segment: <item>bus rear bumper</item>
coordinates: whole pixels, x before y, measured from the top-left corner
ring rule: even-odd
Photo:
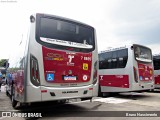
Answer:
[[[160,84],[155,84],[155,88],[160,89]]]
[[[63,88],[57,87],[50,87],[42,86],[35,88],[35,87],[33,88],[32,86],[28,86],[26,100],[25,102],[27,103],[32,102],[50,101],[64,100],[68,99],[83,98],[91,98],[98,95],[98,86],[96,83],[95,85],[91,85],[78,87],[70,87],[66,88],[68,87]]]
[[[94,92],[93,92],[95,88],[94,89],[93,85],[89,85],[89,86],[78,87],[62,88],[55,88],[42,86],[41,89],[41,91],[45,91],[46,92],[41,92],[42,100],[42,101],[59,100],[67,99],[78,98],[86,98],[96,96],[95,94],[94,96]]]

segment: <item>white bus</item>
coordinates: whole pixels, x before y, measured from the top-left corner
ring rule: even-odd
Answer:
[[[135,44],[131,45],[118,48],[115,48],[103,51],[99,53],[99,73],[98,71],[99,77],[99,84],[100,82],[99,91],[100,95],[102,95],[105,93],[116,93],[121,92],[138,91],[142,91],[147,90],[154,89],[154,82],[153,69],[152,56],[151,49],[147,48],[147,47]]]
[[[17,102],[23,103],[27,103],[47,101],[54,101],[65,100],[75,98],[80,98],[81,100],[92,99],[92,97],[98,95],[98,82],[97,78],[98,68],[98,56],[96,36],[95,30],[92,26],[73,20],[57,16],[45,14],[40,14],[39,13],[30,16],[30,26],[28,35],[27,39],[21,41],[21,42],[17,48],[18,50],[9,60],[9,64],[7,78],[7,88],[6,95],[10,94],[12,99],[12,106],[16,108]]]
[[[153,55],[153,60],[154,68],[155,82],[155,88],[160,88],[160,54],[157,54]]]

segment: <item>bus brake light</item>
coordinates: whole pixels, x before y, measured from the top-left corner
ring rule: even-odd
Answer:
[[[138,78],[137,71],[135,67],[133,67],[134,73],[134,79],[136,83],[138,82]]]
[[[34,85],[39,86],[40,84],[40,78],[39,73],[38,60],[36,58],[36,56],[35,58],[32,54],[31,57],[31,64],[30,62],[31,66],[31,81]]]
[[[97,64],[97,60],[94,64],[94,68],[93,77],[93,84],[96,84],[97,80],[97,78],[98,72],[97,74],[98,70],[97,72],[98,67]]]

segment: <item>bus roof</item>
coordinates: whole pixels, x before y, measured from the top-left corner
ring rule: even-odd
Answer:
[[[156,54],[153,54],[153,56],[160,56],[160,53]]]
[[[143,47],[150,49],[149,47],[143,45],[137,44],[130,44],[126,45],[114,48],[111,47],[111,48],[100,51],[99,53],[103,53],[107,52],[120,50],[131,47],[131,46],[135,45]]]
[[[110,48],[99,52],[99,53],[103,53],[113,51],[115,51],[127,48],[126,44],[125,46],[113,48]]]

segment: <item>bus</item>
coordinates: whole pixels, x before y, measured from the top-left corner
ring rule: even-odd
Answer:
[[[5,78],[6,74],[6,69],[4,67],[0,67],[0,87],[1,89],[1,85],[5,85],[6,81],[6,76]]]
[[[102,51],[98,54],[99,58],[99,69],[98,73],[99,77],[99,95],[103,95],[107,94],[108,95],[111,93],[130,92],[135,91],[141,91],[154,89],[154,81],[153,70],[152,53],[150,48],[141,45],[135,44],[131,44],[133,45],[124,46],[117,48],[112,48],[108,50]]]
[[[153,55],[153,60],[154,68],[155,82],[155,88],[160,88],[160,54],[157,54]]]
[[[30,16],[30,25],[28,34],[26,39],[23,38],[17,48],[19,50],[11,55],[14,55],[8,60],[9,65],[7,70],[7,89],[6,94],[11,96],[12,106],[16,108],[18,103],[23,104],[29,104],[34,102],[53,101],[64,101],[70,99],[92,100],[92,96],[93,97],[98,95],[98,53],[97,48],[96,33],[95,29],[91,26],[78,21],[58,16],[40,13],[35,14]]]

